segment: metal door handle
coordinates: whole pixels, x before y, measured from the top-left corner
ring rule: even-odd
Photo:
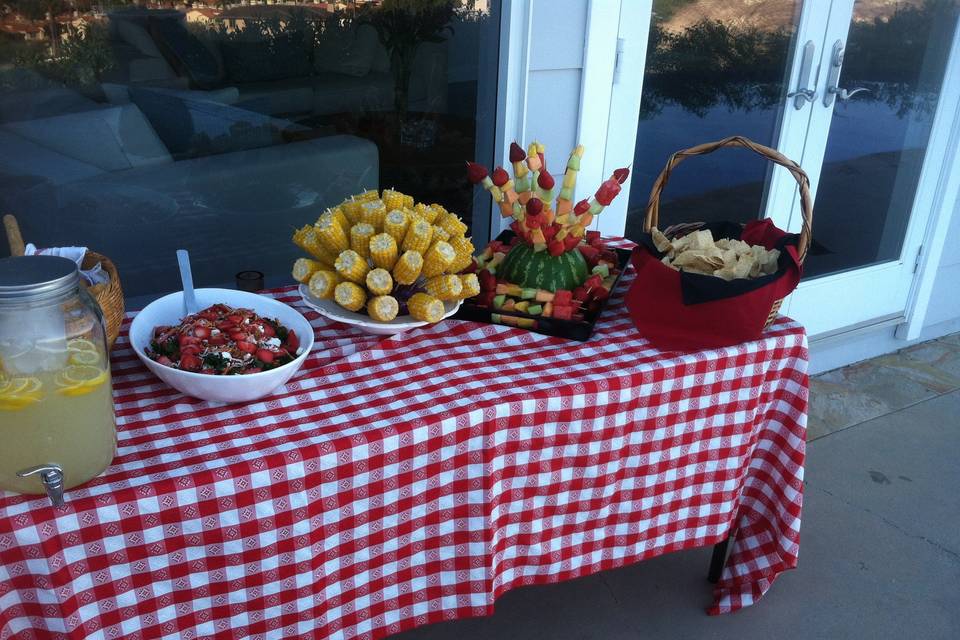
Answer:
[[[813,102],[816,97],[816,92],[809,88],[810,77],[812,69],[814,53],[816,48],[813,41],[809,40],[804,46],[798,78],[798,85],[796,90],[787,94],[787,98],[793,98],[794,109],[801,110],[807,102]]]
[[[832,47],[831,64],[827,79],[826,88],[823,99],[823,106],[828,107],[833,105],[835,99],[844,102],[848,100],[858,93],[864,92],[868,92],[869,88],[861,87],[857,88],[850,91],[840,88],[838,84],[844,58],[844,53],[845,49],[842,40],[837,39]]]
[[[827,87],[828,94],[834,94],[839,101],[844,102],[848,100],[858,93],[863,92],[870,92],[868,88],[861,87],[854,89],[851,91],[834,86]]]

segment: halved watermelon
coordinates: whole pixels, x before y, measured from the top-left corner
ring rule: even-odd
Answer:
[[[548,251],[535,252],[532,247],[526,244],[517,244],[511,249],[503,263],[499,266],[497,275],[511,283],[527,288],[543,289],[553,292],[559,289],[571,290],[581,285],[589,275],[589,268],[582,254],[578,250],[568,251],[558,256],[551,256]]]

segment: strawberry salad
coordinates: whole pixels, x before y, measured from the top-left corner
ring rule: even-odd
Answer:
[[[264,318],[249,309],[233,308],[224,304],[215,304],[195,314],[185,317],[177,326],[158,326],[154,330],[150,348],[146,350],[147,356],[161,364],[177,369],[205,374],[220,375],[251,374],[273,369],[288,363],[296,358],[300,341],[295,332],[286,328],[277,321]]]

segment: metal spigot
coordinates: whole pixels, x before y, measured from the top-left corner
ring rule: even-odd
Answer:
[[[17,472],[18,477],[25,478],[39,473],[47,494],[52,503],[55,508],[59,508],[65,505],[63,497],[64,493],[63,478],[63,473],[62,469],[59,465],[52,463],[47,463],[28,468]]]

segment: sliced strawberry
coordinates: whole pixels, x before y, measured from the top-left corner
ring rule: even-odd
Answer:
[[[218,335],[213,335],[207,340],[207,344],[211,346],[222,346],[226,344],[226,338],[221,334],[216,334]]]
[[[255,355],[256,359],[268,364],[272,363],[274,360],[275,354],[269,350],[261,348],[257,350]]]
[[[262,326],[262,330],[263,334],[267,337],[274,337],[276,332],[273,326],[268,323],[264,323]]]
[[[166,366],[170,366],[173,364],[171,360],[166,356],[162,355],[157,358],[157,362],[161,364]]]
[[[292,353],[296,353],[299,348],[300,344],[300,340],[295,331],[289,330],[286,337],[285,345],[288,351]]]
[[[195,355],[189,354],[181,357],[180,360],[180,367],[185,370],[194,371],[199,370],[202,364],[200,358]]]
[[[209,338],[211,334],[209,328],[205,326],[198,326],[200,325],[194,327],[193,332],[194,336],[201,340]]]
[[[257,348],[255,344],[251,342],[245,341],[238,341],[236,345],[239,350],[243,352],[252,354],[256,352]]]
[[[200,339],[196,337],[185,334],[181,334],[178,338],[178,343],[182,348],[184,345],[195,344],[200,344]]]
[[[234,314],[227,317],[227,320],[234,323],[234,324],[239,325],[243,323],[244,317],[238,314]]]
[[[201,349],[199,345],[190,344],[182,346],[180,352],[181,356],[186,355],[196,355],[200,353]]]

